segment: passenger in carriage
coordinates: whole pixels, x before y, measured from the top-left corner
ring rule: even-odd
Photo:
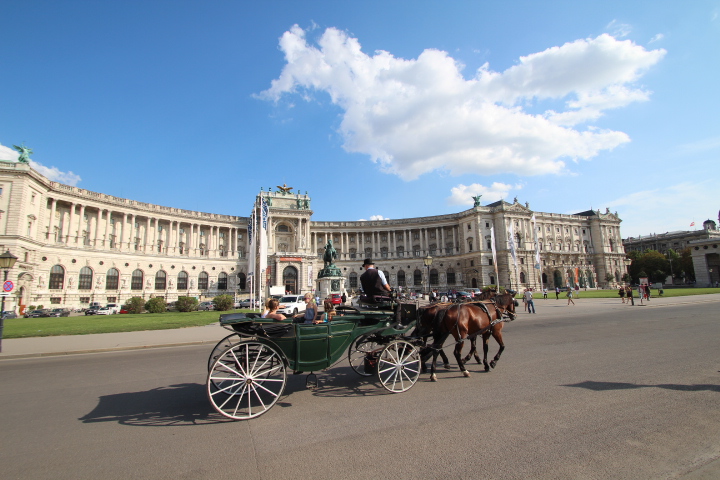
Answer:
[[[366,270],[360,277],[360,281],[365,295],[369,300],[374,300],[376,296],[388,296],[389,292],[391,292],[391,288],[387,281],[383,272],[375,268],[374,263],[371,258],[366,258],[362,266]]]
[[[334,306],[330,298],[326,298],[323,303],[323,308],[324,312],[323,317],[323,321],[330,322],[336,313]]]
[[[305,324],[319,323],[316,318],[318,311],[317,303],[310,293],[306,293],[304,297],[304,301],[306,302],[306,309],[303,318]]]
[[[268,318],[277,321],[285,320],[286,316],[283,314],[277,312],[279,305],[279,301],[274,298],[269,298],[266,304],[266,309],[262,312],[261,318]]]

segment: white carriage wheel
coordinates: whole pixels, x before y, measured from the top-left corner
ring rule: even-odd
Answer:
[[[348,351],[348,358],[351,368],[358,374],[362,376],[371,376],[376,374],[375,363],[377,359],[377,355],[371,366],[365,362],[368,353],[375,351],[379,351],[381,347],[378,343],[372,340],[367,340],[368,337],[361,337],[352,343]]]
[[[253,418],[263,414],[275,404],[282,394],[287,380],[286,369],[283,354],[271,346],[255,341],[245,341],[233,345],[222,353],[214,363],[210,370],[207,381],[208,398],[217,412],[227,417],[237,420],[243,420]]]
[[[382,351],[378,360],[377,371],[380,382],[385,389],[393,393],[399,393],[409,390],[416,382],[419,377],[421,369],[421,360],[419,350],[412,344],[404,340],[395,340],[388,344]]]
[[[216,344],[210,355],[208,359],[208,370],[209,370],[222,353],[231,346],[235,344],[240,342],[242,338],[238,333],[234,333],[225,337]]]

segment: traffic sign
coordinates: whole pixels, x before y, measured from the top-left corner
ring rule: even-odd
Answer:
[[[14,287],[14,283],[12,281],[8,280],[6,280],[3,285],[3,288],[4,292],[8,292],[12,291]]]
[[[10,292],[6,292],[2,291],[4,292],[0,292],[0,297],[3,297],[10,296]]]

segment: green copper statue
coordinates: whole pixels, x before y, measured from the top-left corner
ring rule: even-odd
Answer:
[[[18,160],[19,163],[22,163],[29,164],[29,154],[33,154],[33,150],[28,147],[26,147],[23,142],[22,146],[13,145],[13,146],[20,154]]]
[[[480,206],[480,200],[482,196],[483,195],[476,195],[478,196],[474,196],[470,197],[474,200],[474,205],[475,207]]]

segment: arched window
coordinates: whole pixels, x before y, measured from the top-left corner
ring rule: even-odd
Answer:
[[[542,283],[546,285],[548,282],[548,278],[546,273],[542,273]]]
[[[387,271],[383,271],[385,277],[387,282],[389,283],[390,281],[390,273]]]
[[[89,267],[86,266],[81,269],[79,275],[78,289],[82,290],[91,290],[92,288],[93,274],[93,270]]]
[[[349,287],[354,289],[358,287],[358,276],[356,272],[351,272],[349,275]]]
[[[59,265],[54,265],[50,271],[49,284],[49,289],[54,290],[62,290],[64,285],[64,277],[65,271],[63,267]]]
[[[413,273],[413,284],[419,286],[423,285],[422,284],[422,272],[418,269],[416,269]]]
[[[238,278],[238,286],[239,290],[245,290],[246,288],[246,276],[244,273],[240,272],[237,274]]]
[[[119,285],[119,272],[116,268],[112,268],[107,271],[106,276],[106,290],[117,290]]]
[[[207,290],[209,285],[209,278],[208,273],[203,271],[199,273],[198,280],[198,289],[201,290]]]
[[[490,285],[495,285],[495,277],[491,275],[489,278],[490,280]]]
[[[155,278],[155,290],[165,290],[167,282],[166,283],[167,277],[166,272],[162,270],[161,270],[156,273]]]
[[[454,285],[456,282],[455,274],[454,269],[450,268],[448,268],[446,273],[447,281],[447,285]]]
[[[430,285],[438,285],[438,271],[435,269],[431,269],[430,272]]]
[[[403,286],[403,287],[407,284],[405,283],[406,281],[405,273],[403,270],[399,270],[397,274],[397,280],[398,286]]]
[[[519,276],[520,280],[521,285],[522,284],[526,283],[526,279],[525,272],[520,272]]]
[[[286,233],[290,232],[290,229],[288,225],[284,224],[279,224],[276,229],[277,232],[281,232]]]
[[[178,273],[177,282],[177,289],[180,290],[187,290],[188,288],[188,273],[185,271],[181,271]]]
[[[138,291],[143,289],[143,285],[144,277],[143,270],[137,269],[133,271],[131,278],[131,290]]]
[[[227,290],[228,282],[228,277],[226,273],[224,272],[220,272],[218,276],[218,282],[217,289],[220,290]]]

